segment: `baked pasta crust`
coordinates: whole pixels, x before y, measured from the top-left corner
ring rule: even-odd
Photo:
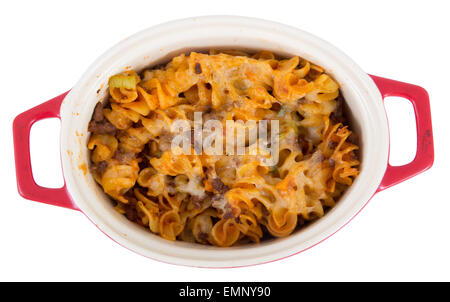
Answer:
[[[194,52],[177,56],[164,66],[143,71],[140,75],[131,70],[111,77],[109,83],[109,96],[105,104],[97,104],[88,130],[92,133],[88,142],[91,162],[90,169],[95,179],[114,201],[116,210],[135,222],[168,240],[181,240],[225,247],[250,242],[259,242],[262,238],[287,236],[307,222],[323,216],[329,210],[358,175],[358,146],[350,139],[351,133],[342,112],[343,100],[338,85],[322,68],[296,56],[289,59],[278,59],[270,52],[264,51],[251,55],[237,51],[211,51],[207,54]],[[202,112],[204,121],[215,119],[224,124],[228,120],[278,120],[280,125],[279,138],[279,162],[271,168],[262,164],[260,155],[209,155],[204,152],[190,155],[179,154],[169,147],[172,139],[171,125],[177,120],[186,120],[193,130],[193,117],[195,112]],[[249,140],[247,149],[257,143]]]

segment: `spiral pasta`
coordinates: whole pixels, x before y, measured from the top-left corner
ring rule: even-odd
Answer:
[[[138,74],[131,70],[109,78],[109,95],[106,101],[96,105],[89,127],[91,134],[88,143],[91,162],[90,169],[95,179],[114,201],[116,210],[135,222],[168,240],[181,240],[224,247],[251,242],[257,243],[266,238],[287,236],[310,221],[322,217],[352,183],[359,173],[358,147],[343,114],[343,99],[337,82],[320,67],[297,56],[287,59],[279,59],[272,52],[264,51],[251,55],[238,51],[223,51],[211,50],[209,54],[193,52],[176,56],[164,66],[145,70]],[[269,167],[265,162],[272,154],[268,151],[260,148],[261,138],[246,137],[243,147],[245,155],[228,153],[229,142],[218,138],[216,130],[220,125],[228,135],[227,121],[237,121],[232,132],[248,134],[255,130],[256,122],[270,121],[279,123],[277,162]],[[209,138],[225,154],[214,154],[205,149],[198,151],[198,142]],[[202,112],[203,124],[218,121],[213,127],[203,129],[197,138],[195,115]],[[185,149],[174,145],[175,137],[181,134],[192,143]]]

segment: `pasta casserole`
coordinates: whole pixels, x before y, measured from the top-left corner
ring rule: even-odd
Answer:
[[[359,170],[358,145],[344,115],[344,99],[340,92],[338,83],[320,67],[297,56],[286,59],[277,57],[266,50],[252,55],[238,51],[212,51],[208,54],[193,52],[176,56],[168,63],[137,73],[131,70],[109,77],[109,97],[96,105],[88,129],[91,133],[88,143],[90,151],[90,169],[94,178],[114,203],[115,209],[132,221],[169,240],[180,240],[223,247],[259,241],[266,238],[287,236],[307,223],[323,216],[337,201],[358,175]],[[251,136],[262,124],[271,132],[270,137]],[[243,143],[234,145],[234,132],[244,134]],[[207,138],[215,145],[215,153],[205,147]],[[178,137],[189,142],[181,147],[174,144]],[[244,152],[236,152],[239,146]],[[227,128],[233,122],[234,128]]]

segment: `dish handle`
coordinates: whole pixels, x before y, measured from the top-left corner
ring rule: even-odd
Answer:
[[[31,127],[37,121],[48,118],[60,118],[60,107],[62,102],[69,91],[64,93],[46,102],[20,114],[14,119],[13,126],[13,133],[16,173],[17,185],[19,194],[24,198],[40,202],[63,207],[78,210],[71,198],[67,190],[65,183],[63,187],[59,188],[48,188],[40,186],[34,180],[32,171],[30,155],[30,144],[29,140]]]
[[[405,98],[411,102],[413,106],[416,121],[417,141],[417,149],[415,157],[412,162],[401,166],[393,166],[388,163],[385,174],[377,191],[378,192],[404,181],[425,171],[433,165],[434,157],[434,152],[432,126],[429,97],[427,91],[422,87],[376,76],[370,75],[373,80],[379,89],[383,98],[390,96],[395,96]]]

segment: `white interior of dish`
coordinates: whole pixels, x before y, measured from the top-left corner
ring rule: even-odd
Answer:
[[[375,192],[384,174],[388,160],[389,138],[387,121],[380,93],[369,76],[344,54],[333,46],[305,32],[280,24],[252,18],[221,16],[212,16],[175,21],[145,30],[119,43],[100,57],[87,71],[65,99],[61,108],[62,125],[61,136],[61,151],[64,177],[69,191],[75,203],[103,232],[122,245],[138,253],[161,261],[184,265],[208,267],[229,267],[255,264],[279,259],[307,249],[328,237],[350,220],[365,204]],[[353,120],[352,127],[360,136],[362,162],[360,175],[334,208],[319,220],[285,238],[265,241],[261,243],[228,248],[220,248],[182,242],[167,241],[130,221],[114,210],[111,202],[96,183],[89,173],[85,174],[79,165],[89,162],[86,141],[88,137],[87,126],[97,101],[102,100],[106,94],[106,84],[110,76],[129,68],[141,70],[168,58],[168,54],[180,53],[183,49],[187,50],[207,48],[241,48],[269,50],[281,55],[298,55],[321,66],[339,82]]]

